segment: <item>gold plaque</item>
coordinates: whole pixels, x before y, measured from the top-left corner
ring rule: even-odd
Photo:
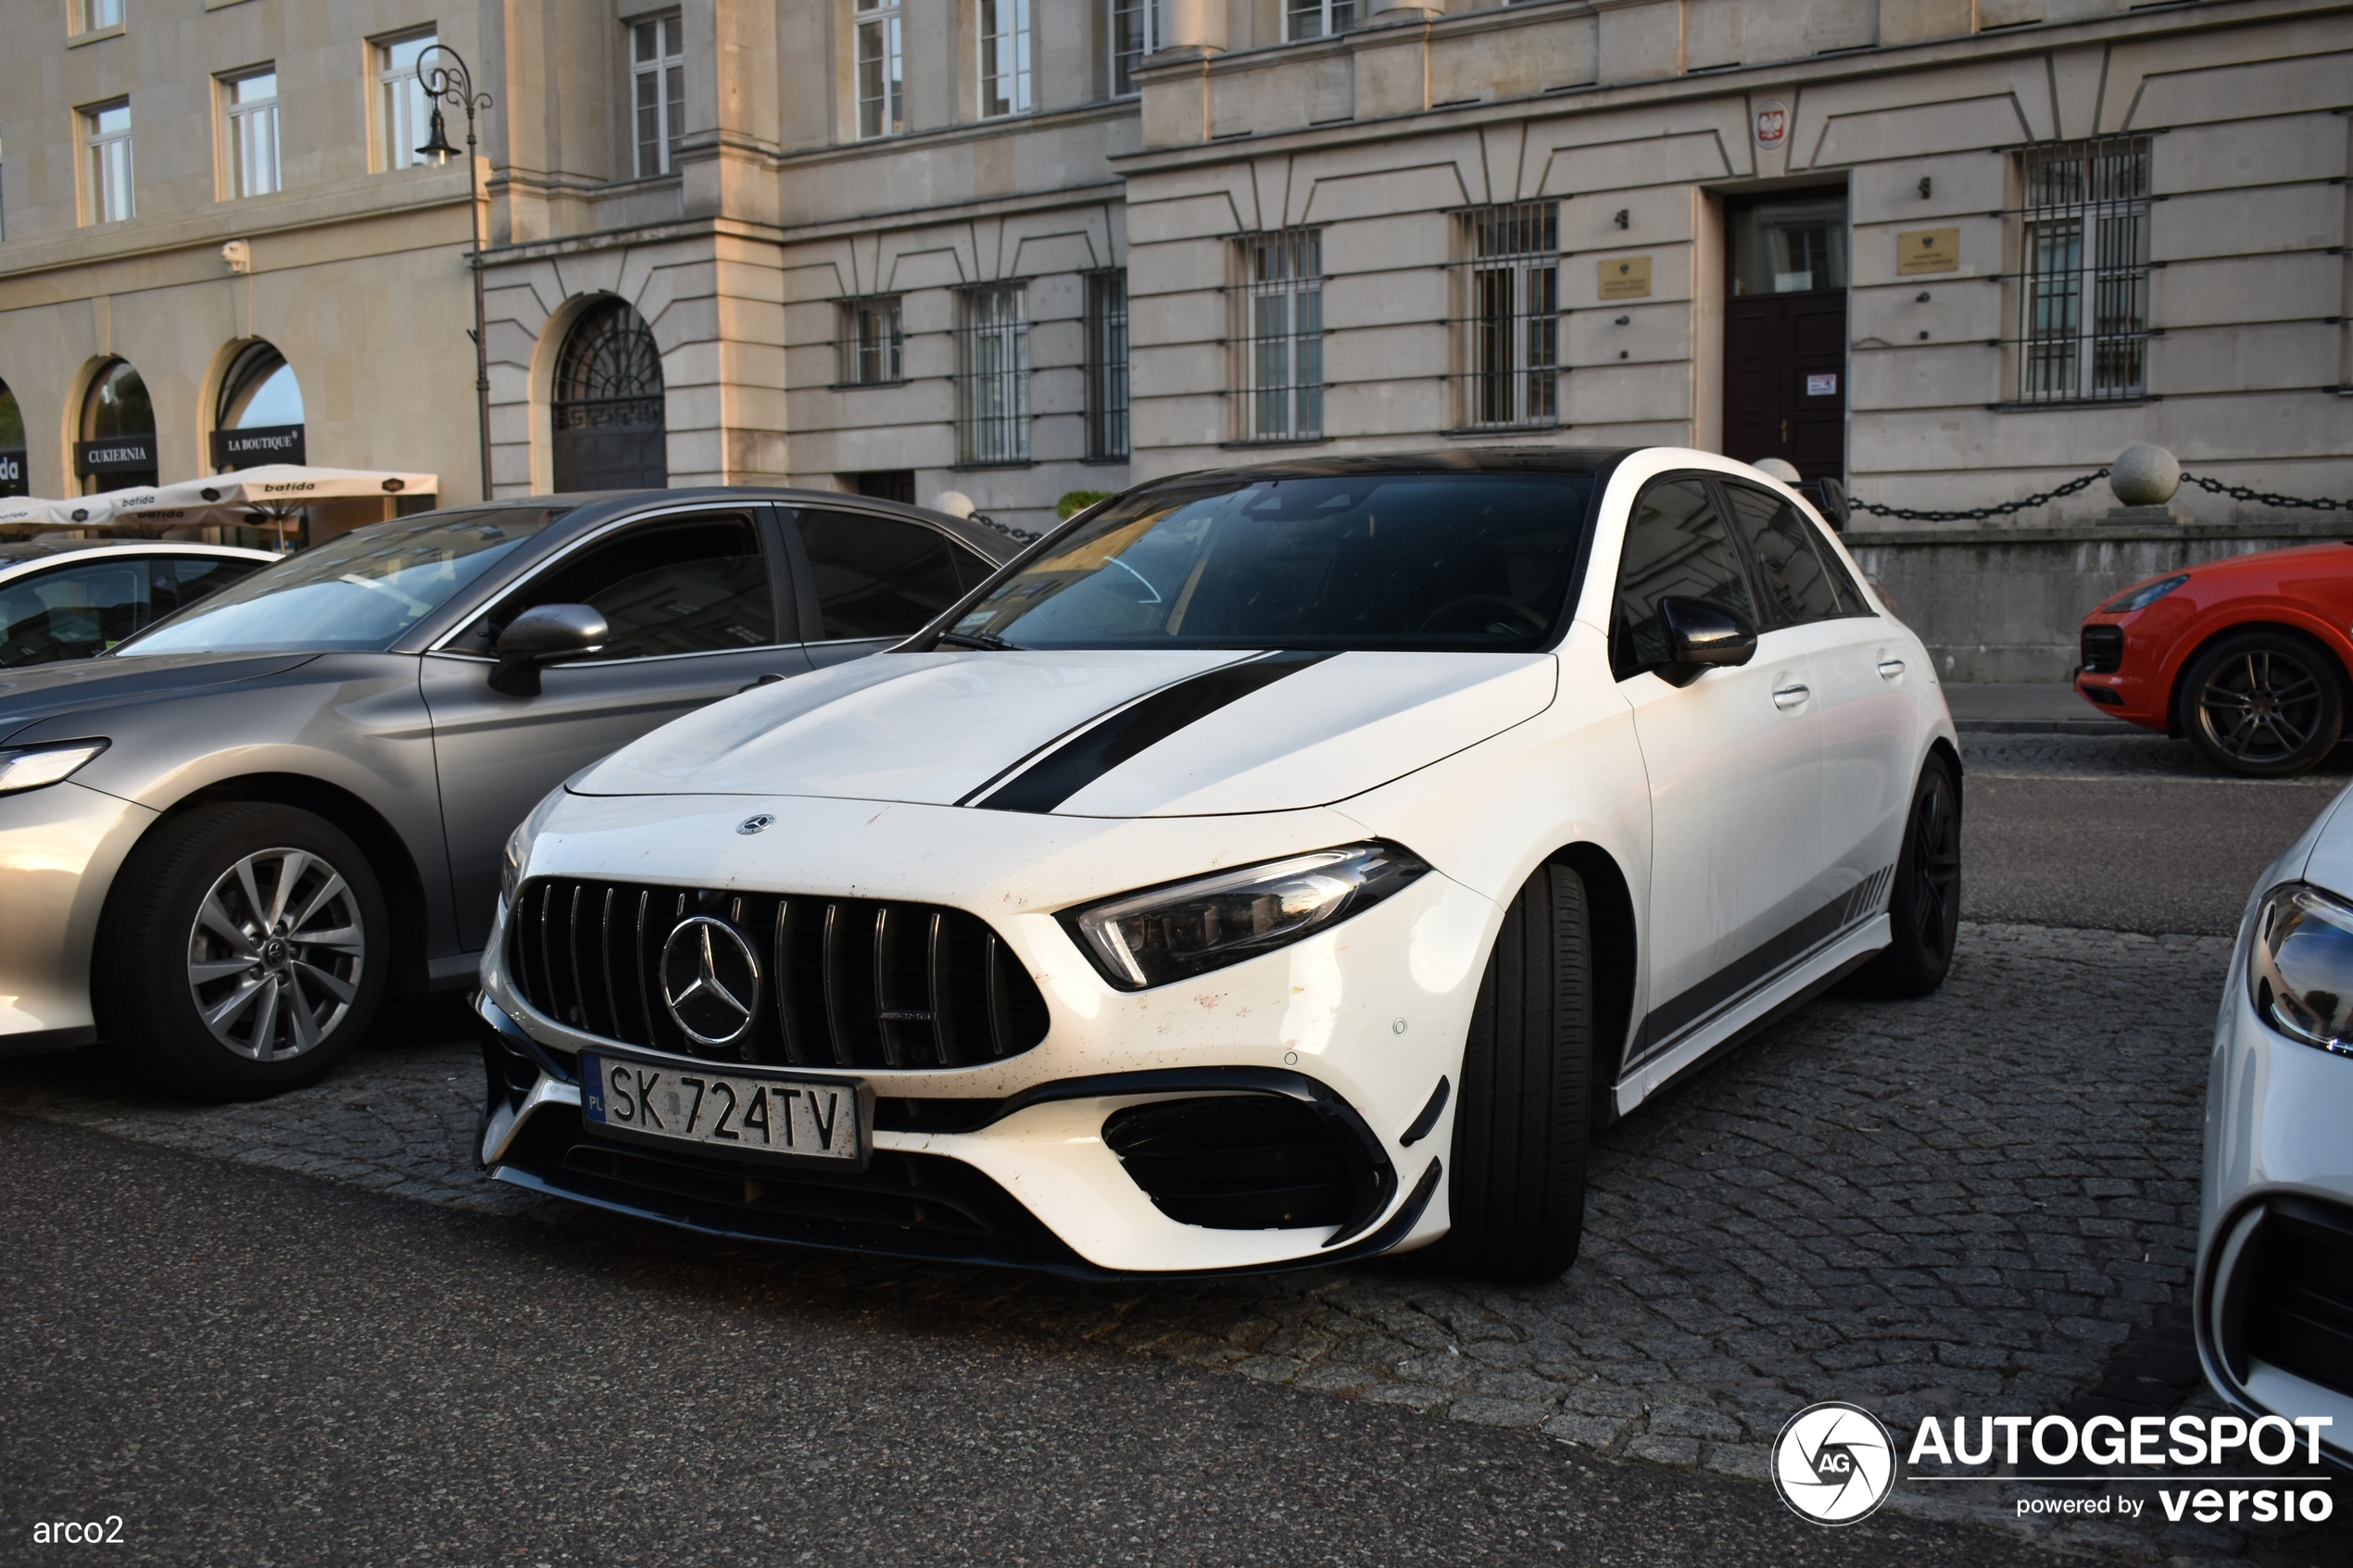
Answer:
[[[1899,249],[1898,274],[1905,275],[1954,271],[1960,266],[1957,227],[1932,230],[1902,232],[1897,236]]]
[[[1652,294],[1652,258],[1647,257],[1602,260],[1598,265],[1599,297],[1604,300],[1646,297]]]

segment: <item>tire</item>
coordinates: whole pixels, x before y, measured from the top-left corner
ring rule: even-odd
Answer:
[[[1450,1155],[1451,1230],[1433,1250],[1433,1261],[1452,1269],[1490,1278],[1537,1281],[1554,1279],[1574,1262],[1581,1234],[1593,1088],[1592,952],[1586,890],[1580,876],[1566,865],[1546,865],[1533,875],[1510,903],[1479,985],[1465,1048]]]
[[[1931,756],[1917,782],[1907,813],[1890,897],[1893,941],[1856,973],[1853,988],[1865,994],[1901,998],[1926,997],[1938,989],[1949,972],[1957,942],[1961,898],[1961,797],[1952,764],[1941,754]]]
[[[2289,632],[2253,630],[2223,636],[2196,656],[2184,671],[2180,696],[2182,726],[2197,749],[2221,769],[2245,776],[2279,778],[2307,771],[2326,759],[2343,735],[2345,700],[2343,675],[2334,659],[2317,644]]]
[[[313,813],[276,804],[243,802],[200,807],[165,824],[138,846],[117,876],[94,969],[102,1030],[117,1053],[164,1088],[190,1098],[219,1101],[263,1098],[320,1081],[354,1047],[373,1022],[390,965],[390,924],[378,880],[359,847],[334,825]]]

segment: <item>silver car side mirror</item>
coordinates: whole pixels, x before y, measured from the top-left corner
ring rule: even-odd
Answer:
[[[487,681],[491,689],[512,696],[535,696],[541,690],[540,668],[543,664],[592,652],[605,642],[610,633],[605,618],[590,606],[579,604],[549,604],[534,607],[518,615],[498,635],[495,646],[498,662]]]

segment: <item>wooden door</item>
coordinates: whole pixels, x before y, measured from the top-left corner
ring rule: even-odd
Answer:
[[[1844,477],[1846,294],[1843,289],[1735,297],[1727,301],[1725,372],[1724,451],[1743,462],[1774,456],[1793,463],[1806,478]]]

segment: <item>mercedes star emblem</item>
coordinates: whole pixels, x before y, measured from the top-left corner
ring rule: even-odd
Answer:
[[[662,947],[660,974],[666,1010],[689,1039],[701,1046],[723,1047],[738,1042],[751,1028],[760,1001],[761,973],[758,960],[749,944],[731,924],[711,916],[690,916],[673,930]]]
[[[748,835],[759,834],[774,823],[774,818],[772,814],[761,813],[747,818],[737,825],[736,832],[739,834]]]

